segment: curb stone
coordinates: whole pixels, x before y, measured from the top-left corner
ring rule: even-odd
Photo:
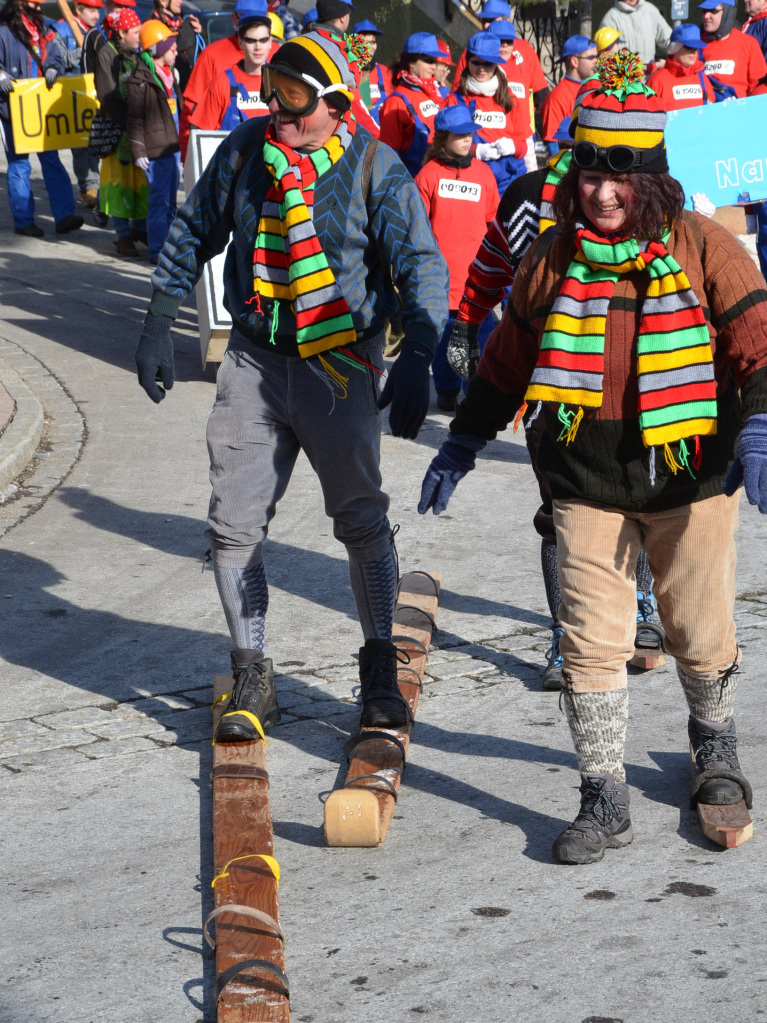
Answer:
[[[0,383],[13,401],[15,409],[0,438],[0,490],[6,487],[23,471],[32,459],[42,437],[45,427],[43,408],[39,400],[5,358],[6,353],[4,344],[0,351]]]

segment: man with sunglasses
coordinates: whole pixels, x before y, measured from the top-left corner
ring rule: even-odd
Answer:
[[[229,346],[218,375],[217,398],[207,427],[213,490],[208,523],[215,576],[233,642],[234,696],[215,734],[219,743],[249,740],[273,724],[280,719],[271,661],[263,653],[268,592],[261,545],[302,448],[320,480],[327,514],[333,519],[335,536],[347,548],[351,585],[366,643],[359,652],[364,725],[404,726],[409,712],[396,687],[396,648],[391,641],[397,574],[396,556],[379,469],[382,410],[391,404],[390,422],[393,435],[415,439],[429,407],[431,358],[447,317],[448,274],[437,248],[417,189],[400,159],[357,124],[350,111],[355,82],[344,42],[324,32],[309,32],[286,43],[262,70],[262,97],[272,117],[246,120],[223,140],[175,221],[153,279],[153,295],[136,355],[140,383],[156,403],[173,384],[172,321],[209,260],[229,244],[225,272],[225,304],[234,321]],[[385,330],[398,305],[392,279],[402,300],[403,347],[386,376],[383,359]]]
[[[209,86],[203,98],[190,117],[191,127],[213,130],[218,129],[231,130],[247,118],[269,116],[269,108],[261,97],[261,70],[268,58],[272,47],[269,19],[260,17],[241,18],[236,31],[243,55],[240,61],[215,77]]]
[[[565,65],[565,75],[547,97],[541,109],[541,119],[544,139],[549,158],[559,151],[559,144],[555,140],[555,136],[563,119],[571,115],[574,107],[576,98],[582,82],[593,75],[597,57],[597,50],[594,41],[583,35],[574,35],[567,39],[563,45],[560,61]]]

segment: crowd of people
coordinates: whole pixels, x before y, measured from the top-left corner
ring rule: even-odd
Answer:
[[[77,2],[83,46],[61,49],[63,35],[40,21],[30,0],[8,0],[0,15],[0,92],[8,93],[22,66],[54,83],[68,53],[96,77],[103,140],[114,126],[114,148],[75,166],[83,199],[113,220],[119,254],[132,258],[142,242],[158,270],[136,357],[141,387],[158,404],[174,384],[172,323],[207,261],[229,246],[224,285],[233,327],[208,428],[213,490],[206,536],[232,641],[233,698],[215,733],[218,742],[251,740],[280,719],[272,665],[264,650],[268,589],[262,545],[301,448],[317,471],[336,538],[344,544],[364,641],[360,654],[363,726],[402,728],[410,713],[397,688],[397,650],[391,638],[398,566],[380,471],[381,411],[388,408],[393,435],[415,439],[428,411],[432,377],[440,410],[455,413],[448,437],[426,472],[418,511],[440,513],[489,440],[511,423],[523,427],[543,500],[534,521],[553,628],[543,687],[562,692],[582,776],[580,813],[553,845],[558,863],[589,863],[633,838],[622,753],[628,716],[626,663],[637,647],[673,654],[689,709],[689,736],[697,767],[690,798],[725,805],[752,797],[737,757],[733,704],[740,658],[732,622],[739,487],[767,514],[767,295],[762,275],[736,239],[712,220],[713,202],[698,193],[689,213],[680,184],[669,176],[664,134],[667,112],[767,91],[767,0],[747,0],[749,19],[742,31],[733,25],[733,0],[702,0],[702,25],[669,26],[649,0],[617,0],[593,38],[574,34],[562,46],[563,77],[551,89],[533,48],[517,35],[506,0],[485,0],[481,26],[454,64],[449,47],[429,32],[413,32],[389,67],[375,61],[380,30],[370,19],[352,24],[353,7],[342,0],[320,0],[299,25],[279,19],[266,0],[235,0],[232,35],[204,47],[197,19],[181,17],[180,0],[156,0],[155,17],[141,24],[130,0],[107,0],[107,18],[97,26],[100,0]],[[180,162],[195,128],[228,132],[181,210],[175,207]],[[58,155],[42,154],[58,232],[83,223],[63,202]],[[38,235],[21,159],[11,200],[17,233]],[[748,211],[767,270],[767,225],[760,206]],[[391,321],[400,326],[399,353],[386,369],[383,352]],[[36,26],[36,45],[14,50],[10,40]]]

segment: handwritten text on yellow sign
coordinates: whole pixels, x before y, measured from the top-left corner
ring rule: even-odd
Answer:
[[[18,80],[14,82],[14,89],[9,98],[14,143],[17,153],[30,153],[48,150],[79,148],[87,145],[91,122],[98,108],[93,76],[89,74],[82,76],[61,76],[49,90],[43,78]]]

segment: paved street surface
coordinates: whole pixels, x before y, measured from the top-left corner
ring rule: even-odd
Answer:
[[[509,434],[487,448],[442,517],[416,515],[421,476],[446,432],[449,418],[433,413],[416,443],[384,437],[383,466],[402,569],[442,570],[444,589],[407,771],[391,830],[379,850],[328,850],[322,837],[322,799],[343,777],[342,745],[357,723],[353,689],[359,638],[343,552],[324,516],[320,488],[303,458],[278,513],[265,551],[272,593],[267,632],[284,714],[267,750],[293,1021],[304,1023],[384,1023],[423,1019],[449,1023],[663,1023],[694,1018],[750,1023],[767,1015],[765,936],[767,761],[763,714],[767,631],[767,520],[743,505],[736,613],[745,660],[738,703],[741,761],[754,786],[754,840],[727,853],[705,840],[687,803],[686,712],[673,666],[632,678],[627,762],[636,842],[591,867],[565,868],[550,863],[550,843],[577,811],[579,774],[557,695],[541,692],[540,674],[550,633],[532,519],[537,493],[522,437]],[[211,1023],[214,958],[201,939],[201,923],[211,908],[210,700],[213,674],[227,669],[229,644],[210,569],[203,570],[208,483],[204,429],[215,386],[201,371],[194,304],[183,307],[177,334],[177,385],[156,408],[135,383],[133,355],[149,293],[149,264],[115,259],[112,233],[91,227],[57,240],[37,173],[41,241],[14,237],[5,197],[0,205],[1,361],[29,380],[51,420],[37,459],[0,506],[0,747],[2,906],[0,1021],[8,1023]]]

